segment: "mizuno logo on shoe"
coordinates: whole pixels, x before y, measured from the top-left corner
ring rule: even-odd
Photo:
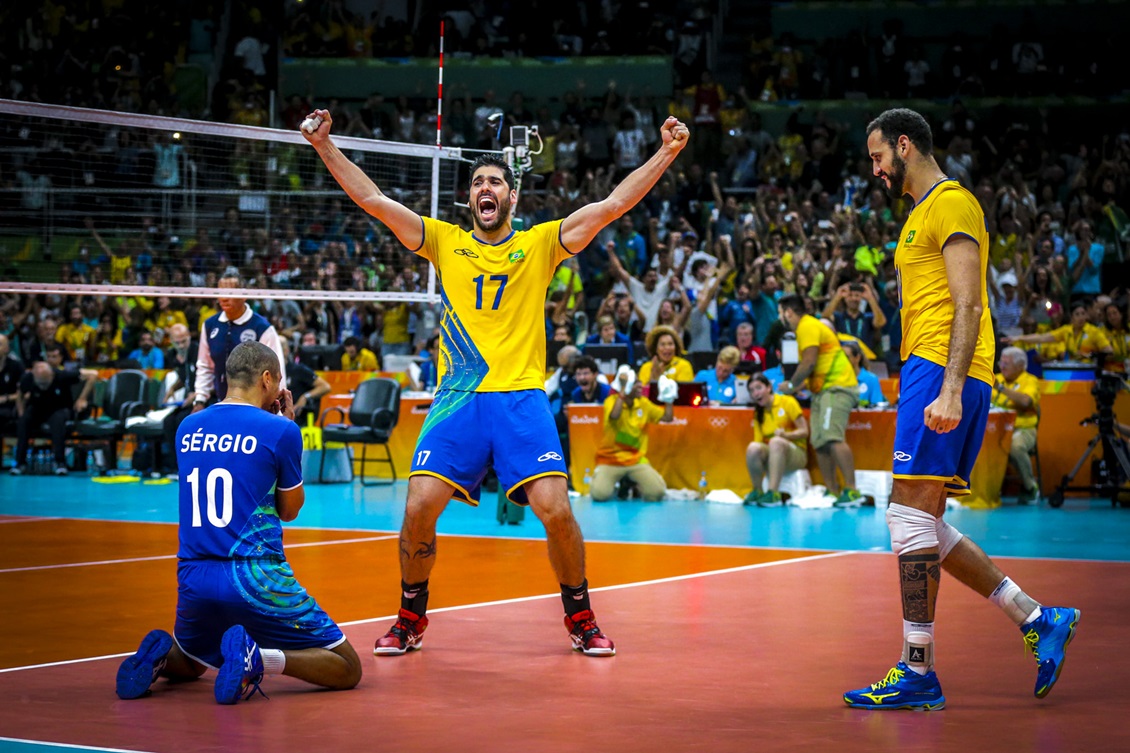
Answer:
[[[881,704],[884,699],[890,698],[899,695],[898,691],[885,694],[871,693],[867,693],[861,694],[875,702],[873,703]]]

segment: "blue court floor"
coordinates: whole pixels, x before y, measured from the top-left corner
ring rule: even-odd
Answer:
[[[889,551],[889,537],[882,508],[863,508],[848,510],[763,509],[697,501],[675,500],[654,503],[627,501],[596,503],[584,496],[573,499],[574,510],[587,541],[817,549],[848,551]],[[1070,499],[1058,510],[1044,504],[1017,506],[1007,499],[1002,507],[990,510],[952,509],[945,518],[993,556],[1119,561],[1130,561],[1130,508],[1113,508],[1108,501]],[[145,482],[98,484],[88,476],[51,477],[39,476],[0,476],[0,514],[145,522],[177,522],[177,483],[154,485]],[[307,485],[307,502],[298,519],[289,526],[395,532],[400,528],[407,483],[367,488],[354,484]],[[500,525],[496,519],[497,496],[486,491],[478,509],[453,501],[439,521],[440,534],[544,538],[544,529],[530,512],[519,525]]]

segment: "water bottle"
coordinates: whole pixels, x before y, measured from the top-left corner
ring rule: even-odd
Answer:
[[[583,479],[583,483],[586,489],[590,489],[592,480],[591,469],[589,468],[585,468]]]
[[[708,481],[707,480],[707,474],[705,470],[700,473],[700,478],[698,484],[698,497],[700,500],[706,498],[707,494]]]

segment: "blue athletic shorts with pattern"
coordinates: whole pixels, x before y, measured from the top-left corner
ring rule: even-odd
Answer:
[[[296,580],[288,562],[270,560],[236,559],[230,560],[182,560],[178,567],[178,599],[174,636],[181,649],[192,658],[212,668],[222,665],[221,638],[227,629],[239,623],[262,648],[286,650],[317,648],[331,649],[344,642],[345,637],[339,628]]]
[[[446,481],[455,488],[454,498],[472,505],[478,505],[481,484],[488,466],[492,464],[508,499],[519,505],[529,504],[523,486],[529,480],[552,475],[567,476],[560,439],[546,393],[542,389],[507,392],[465,392],[442,390],[437,392],[422,429],[413,458],[410,475],[430,475]]]
[[[962,418],[957,428],[942,435],[925,427],[924,409],[939,396],[944,378],[944,367],[912,354],[900,372],[900,389],[894,446],[893,471],[894,478],[944,480],[947,496],[957,496],[969,493],[970,476],[983,441],[991,399],[991,387],[978,379],[966,378],[962,394]]]

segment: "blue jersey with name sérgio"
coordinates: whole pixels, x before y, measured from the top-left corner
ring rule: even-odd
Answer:
[[[301,467],[302,440],[299,428],[295,422],[248,404],[219,403],[185,418],[178,429],[176,440],[179,474],[179,559],[284,559],[281,524],[275,509],[274,489],[291,490],[302,484]]]

